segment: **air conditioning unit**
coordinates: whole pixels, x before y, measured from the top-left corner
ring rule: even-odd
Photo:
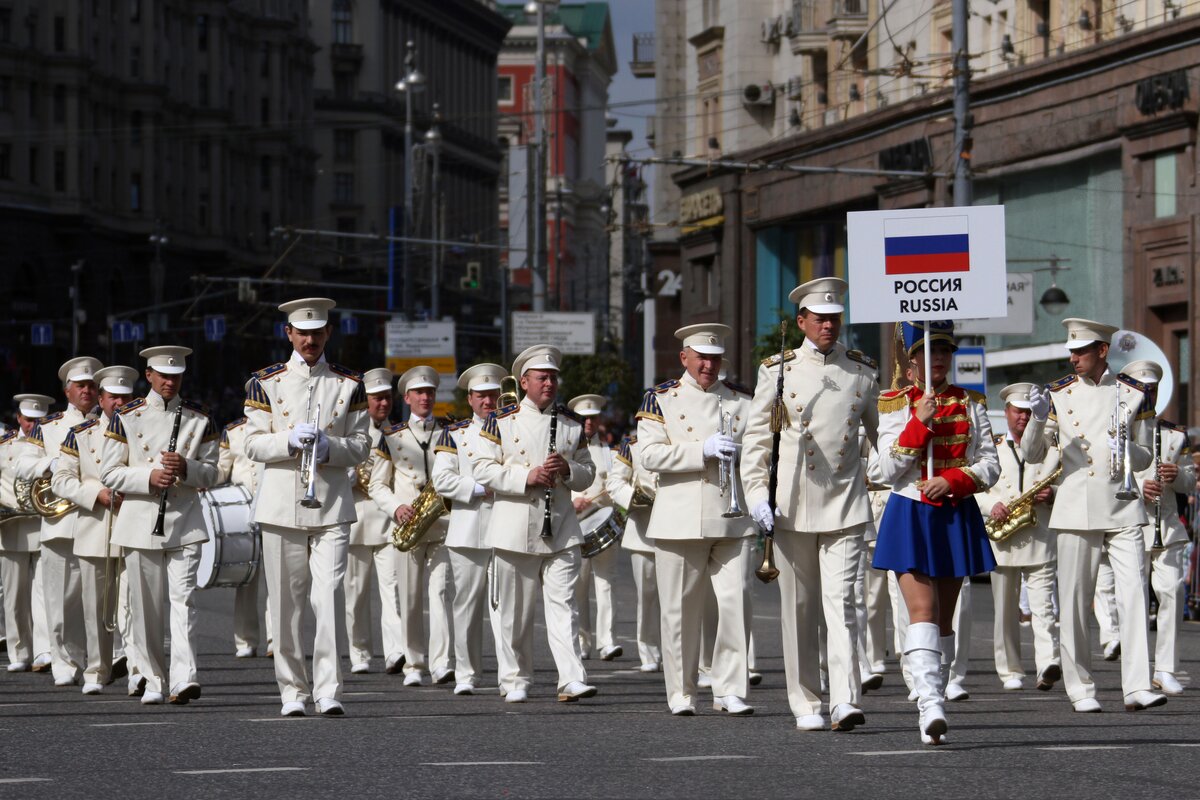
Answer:
[[[764,84],[749,84],[744,87],[742,93],[742,101],[745,106],[772,106],[775,102],[775,89],[770,83]]]
[[[763,19],[761,26],[761,41],[764,43],[778,43],[781,39],[783,23],[783,18],[780,16]]]

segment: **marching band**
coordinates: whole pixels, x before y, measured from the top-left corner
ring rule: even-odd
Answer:
[[[1197,477],[1186,429],[1155,416],[1162,365],[1141,359],[1114,373],[1107,361],[1114,326],[1078,318],[1063,320],[1073,373],[1047,385],[1019,381],[1001,389],[1001,415],[990,417],[984,396],[949,383],[948,370],[956,344],[952,322],[900,323],[894,388],[881,391],[877,363],[841,343],[846,282],[820,277],[790,292],[803,342],[762,361],[753,390],[725,377],[727,326],[708,322],[679,329],[681,374],[647,390],[628,433],[610,447],[600,434],[608,397],[581,393],[560,404],[562,353],[549,343],[529,347],[507,368],[490,362],[470,366],[456,380],[471,414],[459,421],[434,417],[440,375],[432,366],[359,372],[326,360],[333,299],[305,298],[282,304],[291,357],[252,373],[245,386],[244,416],[223,428],[183,391],[189,348],[165,345],[142,350],[147,394],[135,397],[140,372],[79,355],[59,368],[67,408],[51,414],[52,396],[26,393],[14,397],[17,428],[0,435],[0,579],[10,672],[51,670],[55,684],[95,695],[123,676],[140,703],[185,705],[201,698],[195,591],[210,586],[236,587],[234,655],[273,657],[283,716],[344,715],[341,654],[353,673],[368,672],[377,649],[372,636],[371,591],[380,597],[383,669],[409,686],[451,683],[454,696],[474,695],[484,684],[485,616],[494,641],[500,693],[508,704],[531,700],[536,601],[541,596],[560,703],[595,697],[583,661],[624,657],[614,622],[620,609],[636,619],[636,669],[661,673],[670,715],[695,716],[702,687],[711,686],[713,710],[753,715],[752,579],[778,580],[787,697],[797,730],[849,732],[868,723],[866,694],[884,683],[888,603],[902,669],[926,745],[947,743],[946,701],[964,698],[970,576],[988,575],[994,604],[994,668],[1004,691],[1026,687],[1020,625],[1032,625],[1035,687],[1048,692],[1061,680],[1075,712],[1100,712],[1089,626],[1092,605],[1113,630],[1103,641],[1105,657],[1120,658],[1123,705],[1130,712],[1160,706],[1180,693],[1178,643],[1189,537],[1177,497],[1195,492]],[[308,608],[315,623],[310,680],[301,629]],[[1149,653],[1147,590],[1158,598],[1156,647]],[[618,591],[627,553],[636,596]],[[397,397],[408,410],[403,423],[390,422]],[[344,614],[346,642],[338,642],[337,614]]]

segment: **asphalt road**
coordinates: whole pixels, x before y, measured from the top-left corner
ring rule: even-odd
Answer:
[[[632,605],[618,608],[618,630],[628,655],[614,662],[588,661],[589,678],[601,688],[597,698],[572,705],[554,702],[555,675],[544,637],[539,636],[537,673],[529,704],[508,707],[494,690],[495,660],[488,657],[486,691],[473,697],[453,698],[448,687],[402,688],[398,675],[345,673],[347,717],[283,719],[269,659],[234,659],[231,639],[233,591],[222,588],[201,592],[201,699],[185,707],[143,707],[116,683],[97,698],[54,686],[46,675],[0,673],[0,798],[157,798],[394,797],[755,798],[827,796],[1020,798],[1199,797],[1200,688],[1191,688],[1162,708],[1133,714],[1122,711],[1118,664],[1096,660],[1103,714],[1074,714],[1062,690],[1003,692],[991,666],[991,592],[981,583],[975,595],[969,700],[948,705],[951,745],[923,748],[894,661],[883,688],[863,698],[869,724],[850,733],[799,733],[787,706],[780,645],[777,589],[756,586],[755,625],[763,683],[752,690],[753,718],[725,718],[703,704],[697,718],[674,718],[667,713],[661,675],[636,672]],[[1184,623],[1182,668],[1193,672],[1200,653],[1200,626]],[[625,559],[622,597],[632,597],[632,582]],[[1032,659],[1028,629],[1023,634],[1027,663]]]

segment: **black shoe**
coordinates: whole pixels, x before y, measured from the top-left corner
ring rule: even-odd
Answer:
[[[864,693],[881,688],[884,682],[884,677],[882,673],[872,673],[866,678],[862,680],[861,686]]]
[[[1062,678],[1062,674],[1060,665],[1051,663],[1047,667],[1037,679],[1036,688],[1042,691],[1048,691],[1053,688],[1054,684]]]
[[[111,683],[117,680],[128,676],[128,662],[127,657],[122,656],[112,664],[108,683]]]

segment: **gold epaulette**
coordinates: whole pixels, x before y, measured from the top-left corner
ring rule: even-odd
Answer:
[[[1078,375],[1070,375],[1059,379],[1046,385],[1046,388],[1052,392],[1056,392],[1072,384],[1078,380]]]
[[[745,386],[727,379],[722,382],[726,387],[733,391],[751,397],[754,395],[754,391]]]
[[[762,360],[761,364],[768,367],[780,365],[781,361],[781,357],[779,353],[776,353],[769,357]],[[785,362],[792,360],[796,357],[795,350],[788,349],[783,351],[782,356],[782,361]]]
[[[520,403],[513,403],[498,409],[495,413],[497,419],[506,417],[516,413],[520,410]]]
[[[248,419],[244,416],[240,418],[231,422],[225,426],[225,431],[229,431],[234,429],[246,423]]]
[[[361,372],[349,368],[332,362],[326,362],[331,372],[343,377],[361,381],[363,376]]]
[[[40,425],[44,425],[48,423],[55,422],[63,418],[65,412],[60,411],[46,416],[41,419],[39,423]]]
[[[907,408],[909,403],[907,389],[900,389],[881,392],[878,398],[877,405],[879,413],[893,413]]]
[[[877,362],[859,350],[848,350],[846,354],[849,359],[862,364],[874,370],[878,368]]]
[[[983,406],[985,409],[987,406],[987,400],[986,395],[977,391],[969,389],[964,389],[967,397],[972,401]]]
[[[265,380],[286,371],[288,367],[285,362],[279,362],[257,371],[253,373],[253,377],[259,380]]]
[[[671,379],[655,386],[650,391],[655,393],[662,394],[673,388],[679,387],[680,383],[678,379]]]
[[[643,401],[634,419],[647,419],[659,422],[664,422],[665,418],[656,397],[657,389],[653,389],[646,392],[644,396]]]
[[[71,432],[74,433],[79,433],[87,430],[99,424],[99,419],[91,419],[72,427]]]
[[[139,409],[144,407],[146,403],[145,398],[141,397],[124,404],[118,409],[117,414],[120,415],[125,415]]]
[[[409,427],[408,422],[403,422],[401,423],[397,423],[383,429],[383,433],[385,436],[395,434],[407,429]]]

